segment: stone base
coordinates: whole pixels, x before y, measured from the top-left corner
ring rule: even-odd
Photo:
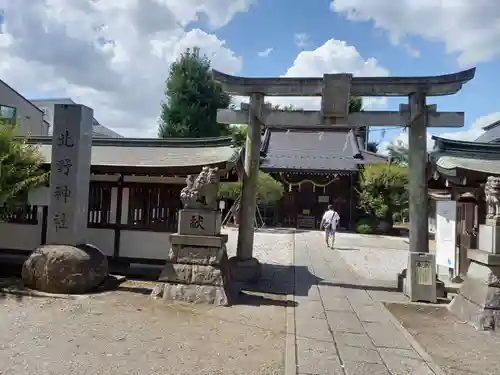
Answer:
[[[436,279],[437,281],[435,255],[430,253],[418,253],[408,252],[408,267],[405,274],[403,293],[413,302],[424,302],[437,303],[437,288]]]
[[[500,331],[500,255],[495,255],[477,250],[469,250],[469,256],[471,263],[463,284],[458,293],[449,306],[449,310],[461,320],[469,323],[479,330],[487,330]]]
[[[443,281],[436,277],[436,297],[439,299],[446,299],[448,296],[448,292],[447,292],[445,283]],[[407,287],[406,276],[406,269],[404,269],[401,273],[397,275],[397,290],[400,292],[406,293],[408,286]]]
[[[500,226],[495,223],[495,225],[491,225],[481,224],[479,229],[478,240],[478,249],[484,251],[491,253],[500,253]]]
[[[230,299],[224,287],[220,286],[185,284],[177,284],[166,283],[162,284],[158,284],[153,291],[151,296],[154,298],[162,298],[165,300],[178,301],[196,304],[207,304],[219,306],[226,306],[230,305]]]
[[[261,266],[258,260],[254,258],[242,260],[237,257],[233,257],[229,259],[229,270],[232,280],[237,282],[244,283],[246,282],[251,283],[256,282],[260,279],[261,273]]]
[[[23,265],[22,272],[23,284],[29,288],[43,292],[58,294],[83,294],[95,290],[108,278],[108,265],[107,258],[97,247],[90,245],[73,246],[63,245],[44,245],[34,251]]]
[[[159,284],[152,293],[153,297],[157,298],[161,297],[165,300],[174,300],[192,303],[199,303],[219,305],[229,305],[237,291],[231,281],[228,265],[228,259],[226,247],[223,240],[217,237],[212,238],[218,241],[219,247],[202,245],[203,241],[193,241],[192,236],[177,235],[177,241],[172,244],[165,266],[158,280],[166,283]],[[206,241],[212,246],[214,241]]]

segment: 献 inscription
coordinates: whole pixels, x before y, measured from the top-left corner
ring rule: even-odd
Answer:
[[[62,147],[66,147],[70,148],[74,147],[74,143],[73,138],[69,135],[69,131],[67,130],[66,130],[58,136],[58,146]]]
[[[195,229],[204,229],[202,230],[206,229],[203,227],[204,219],[202,215],[196,214],[198,215],[192,215],[190,221],[190,228]]]
[[[66,215],[65,213],[57,212],[59,213],[54,213],[52,219],[54,225],[57,233],[60,229],[67,229],[68,227]]]
[[[71,195],[71,191],[68,187],[67,185],[59,185],[55,187],[54,194],[54,199],[55,197],[58,201],[62,199],[64,203],[67,203],[68,199]]]
[[[57,167],[57,171],[64,174],[64,175],[68,176],[73,165],[71,159],[67,158],[59,160],[56,163]]]

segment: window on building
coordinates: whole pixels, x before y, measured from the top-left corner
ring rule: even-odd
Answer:
[[[110,224],[111,218],[111,193],[112,187],[105,183],[98,183],[92,182],[89,189],[88,216],[88,221],[89,225],[94,226],[105,225]]]
[[[128,225],[139,228],[163,231],[175,231],[177,226],[177,219],[178,211],[181,207],[180,196],[181,185],[147,184],[137,184],[130,188],[129,194]]]
[[[13,107],[2,105],[0,105],[0,120],[9,122],[10,123],[14,124],[16,121],[17,109]]]

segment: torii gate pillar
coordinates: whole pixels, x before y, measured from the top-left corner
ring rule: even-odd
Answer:
[[[250,96],[250,102],[247,139],[246,140],[244,166],[241,199],[239,213],[239,223],[237,253],[236,257],[230,260],[232,277],[237,281],[256,281],[260,276],[260,265],[257,259],[253,257],[254,229],[254,220],[257,207],[256,203],[257,185],[259,170],[261,142],[261,118],[264,107],[264,95],[259,93],[252,93]]]
[[[427,168],[427,116],[426,95],[421,93],[414,93],[409,96],[410,110],[410,126],[408,127],[409,145],[409,207],[410,219],[409,223],[410,229],[410,252],[419,253],[429,253],[428,222],[428,184],[426,172]]]

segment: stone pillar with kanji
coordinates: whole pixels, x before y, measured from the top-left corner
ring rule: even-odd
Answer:
[[[76,294],[90,292],[100,285],[108,276],[108,265],[106,256],[98,249],[87,242],[88,206],[91,165],[92,132],[93,124],[93,110],[82,105],[72,104],[70,105],[55,105],[54,110],[54,117],[50,177],[50,195],[48,208],[46,244],[34,250],[23,266],[22,276],[26,286],[43,292]]]
[[[217,206],[217,195],[219,183],[219,172],[217,168],[203,167],[201,173],[197,176],[187,176],[187,185],[181,192],[181,200],[184,206],[179,212],[177,233],[170,235],[170,247],[166,263],[158,280],[160,282],[153,291],[152,297],[168,300],[177,300],[185,302],[218,305],[229,305],[234,294],[230,285],[230,279],[226,246],[227,235],[221,235],[221,214]]]
[[[500,331],[500,177],[490,176],[486,182],[484,192],[486,207],[486,214],[485,223],[479,226],[478,249],[469,249],[467,254],[470,264],[462,286],[459,292],[448,308],[462,320],[468,322],[480,330],[487,330]]]

